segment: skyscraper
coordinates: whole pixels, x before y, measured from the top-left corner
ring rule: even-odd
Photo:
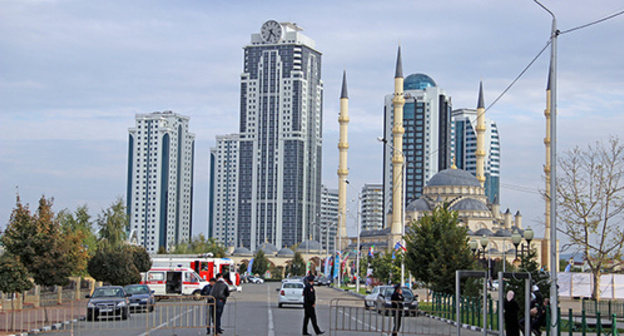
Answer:
[[[293,23],[281,23],[271,20],[264,23],[259,32],[251,35],[251,43],[244,47],[244,70],[241,76],[238,212],[238,233],[239,245],[255,250],[258,245],[267,241],[279,247],[295,245],[312,233],[310,226],[320,213],[322,146],[322,101],[323,85],[321,79],[321,53],[315,49],[315,42],[302,34],[302,29]]]
[[[136,128],[129,128],[129,135],[127,197],[127,208],[130,230],[135,233],[139,244],[144,245],[149,253],[157,252],[160,247],[169,249],[179,242],[190,239],[192,231],[193,168],[194,160],[194,147],[195,135],[189,132],[189,118],[169,111],[146,114],[136,114]]]
[[[237,208],[238,204],[237,200],[239,141],[238,133],[228,135],[220,135],[216,137],[216,143],[215,147],[211,148],[210,165],[211,177],[211,183],[209,191],[209,219],[208,236],[215,238],[227,246],[236,246],[237,242]]]
[[[383,184],[366,184],[362,187],[361,196],[361,231],[370,230],[378,230],[383,228]]]
[[[457,109],[452,112],[454,140],[453,143],[453,153],[455,165],[459,168],[476,175],[476,160],[477,136],[476,132],[477,116],[477,110],[473,109]],[[500,141],[497,127],[495,122],[486,117],[485,144],[485,165],[484,169],[485,181],[484,186],[486,195],[490,203],[496,204],[500,204]]]
[[[404,155],[406,171],[405,178],[405,200],[407,204],[421,196],[422,190],[431,177],[441,170],[451,167],[451,100],[432,78],[424,74],[416,73],[405,78],[403,87],[405,102],[403,109],[403,125],[404,131],[402,148],[398,148]],[[383,148],[383,169],[384,215],[392,210],[392,168],[392,148],[386,144]],[[389,142],[392,138],[394,120],[393,101],[394,95],[385,95],[384,120],[384,139]]]
[[[338,190],[329,189],[322,185],[321,198],[321,236],[318,238],[324,250],[334,251],[336,242],[337,227],[338,219]],[[328,232],[324,230],[330,230]]]

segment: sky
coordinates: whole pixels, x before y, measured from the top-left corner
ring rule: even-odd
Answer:
[[[350,111],[348,164],[350,175],[348,231],[355,233],[355,196],[364,183],[382,183],[382,146],[376,139],[382,135],[384,95],[392,93],[397,46],[401,44],[404,75],[423,73],[431,76],[452,100],[453,108],[476,108],[479,82],[483,81],[486,106],[490,105],[546,45],[551,31],[551,17],[532,1],[467,0],[375,1],[150,1],[4,0],[0,2],[0,229],[7,225],[18,192],[23,201],[35,207],[40,196],[53,197],[55,211],[87,205],[94,218],[118,197],[125,197],[128,138],[128,128],[135,126],[134,114],[170,110],[190,117],[190,131],[196,134],[193,233],[207,232],[208,213],[209,155],[217,134],[238,133],[240,76],[243,68],[243,48],[266,20],[298,23],[323,54],[322,77],[324,84],[323,125],[323,185],[337,189],[339,96],[343,69],[347,71]],[[623,133],[624,114],[624,14],[596,25],[559,35],[557,65],[558,153]],[[501,210],[521,211],[524,227],[531,226],[539,237],[543,235],[544,202],[538,193],[543,186],[546,87],[550,49],[546,50],[520,79],[485,115],[497,123],[501,140]],[[544,4],[555,13],[559,30],[565,31],[623,10],[621,1],[544,0]]]

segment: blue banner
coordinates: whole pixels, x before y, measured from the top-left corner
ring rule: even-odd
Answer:
[[[254,259],[255,258],[252,258],[249,263],[247,268],[247,272],[248,274],[252,274],[252,267]]]

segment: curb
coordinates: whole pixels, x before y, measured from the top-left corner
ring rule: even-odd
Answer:
[[[366,295],[362,294],[356,293],[352,291],[340,288],[337,288],[332,286],[331,288],[337,291],[344,292],[345,292],[350,295],[360,298],[365,298]]]
[[[17,336],[27,336],[32,334],[36,334],[46,332],[54,331],[63,330],[68,326],[73,323],[77,323],[78,321],[82,321],[86,318],[82,317],[81,317],[79,318],[70,320],[53,324],[49,326],[45,326],[41,328],[31,330],[31,331],[24,333],[14,335]]]

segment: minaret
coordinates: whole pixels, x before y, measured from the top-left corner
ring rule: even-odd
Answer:
[[[346,201],[347,197],[346,192],[346,180],[348,175],[347,160],[347,154],[349,146],[348,141],[348,125],[349,121],[348,108],[348,96],[346,78],[346,71],[343,72],[342,90],[340,98],[340,114],[338,119],[340,126],[339,145],[338,143],[339,155],[339,167],[337,174],[339,179],[338,184],[338,212],[339,216],[338,229],[338,235],[341,239],[341,243],[336,248],[340,249],[344,248],[348,243],[348,239],[346,229]]]
[[[403,210],[402,206],[403,200],[403,153],[402,155],[404,130],[403,123],[403,109],[405,102],[403,90],[404,90],[404,81],[402,67],[401,50],[399,45],[398,51],[394,84],[393,110],[394,124],[392,129],[393,139],[393,154],[392,158],[393,170],[392,197],[392,212],[391,235],[393,241],[397,241],[396,236],[402,235],[402,226]]]
[[[544,141],[546,152],[546,159],[544,167],[545,179],[545,226],[544,239],[542,247],[542,265],[544,265],[546,269],[550,270],[550,252],[551,248],[550,243],[550,227],[551,205],[550,200],[551,190],[550,186],[551,176],[551,113],[550,107],[551,98],[551,94],[550,71],[549,73],[546,91],[546,109],[543,111],[546,118],[546,138],[545,136]]]
[[[477,123],[476,127],[477,139],[477,146],[475,154],[476,158],[476,179],[480,182],[482,187],[484,186],[485,178],[484,172],[485,162],[485,132],[486,128],[485,121],[485,108],[484,103],[482,82],[480,82],[479,94],[477,110]]]

